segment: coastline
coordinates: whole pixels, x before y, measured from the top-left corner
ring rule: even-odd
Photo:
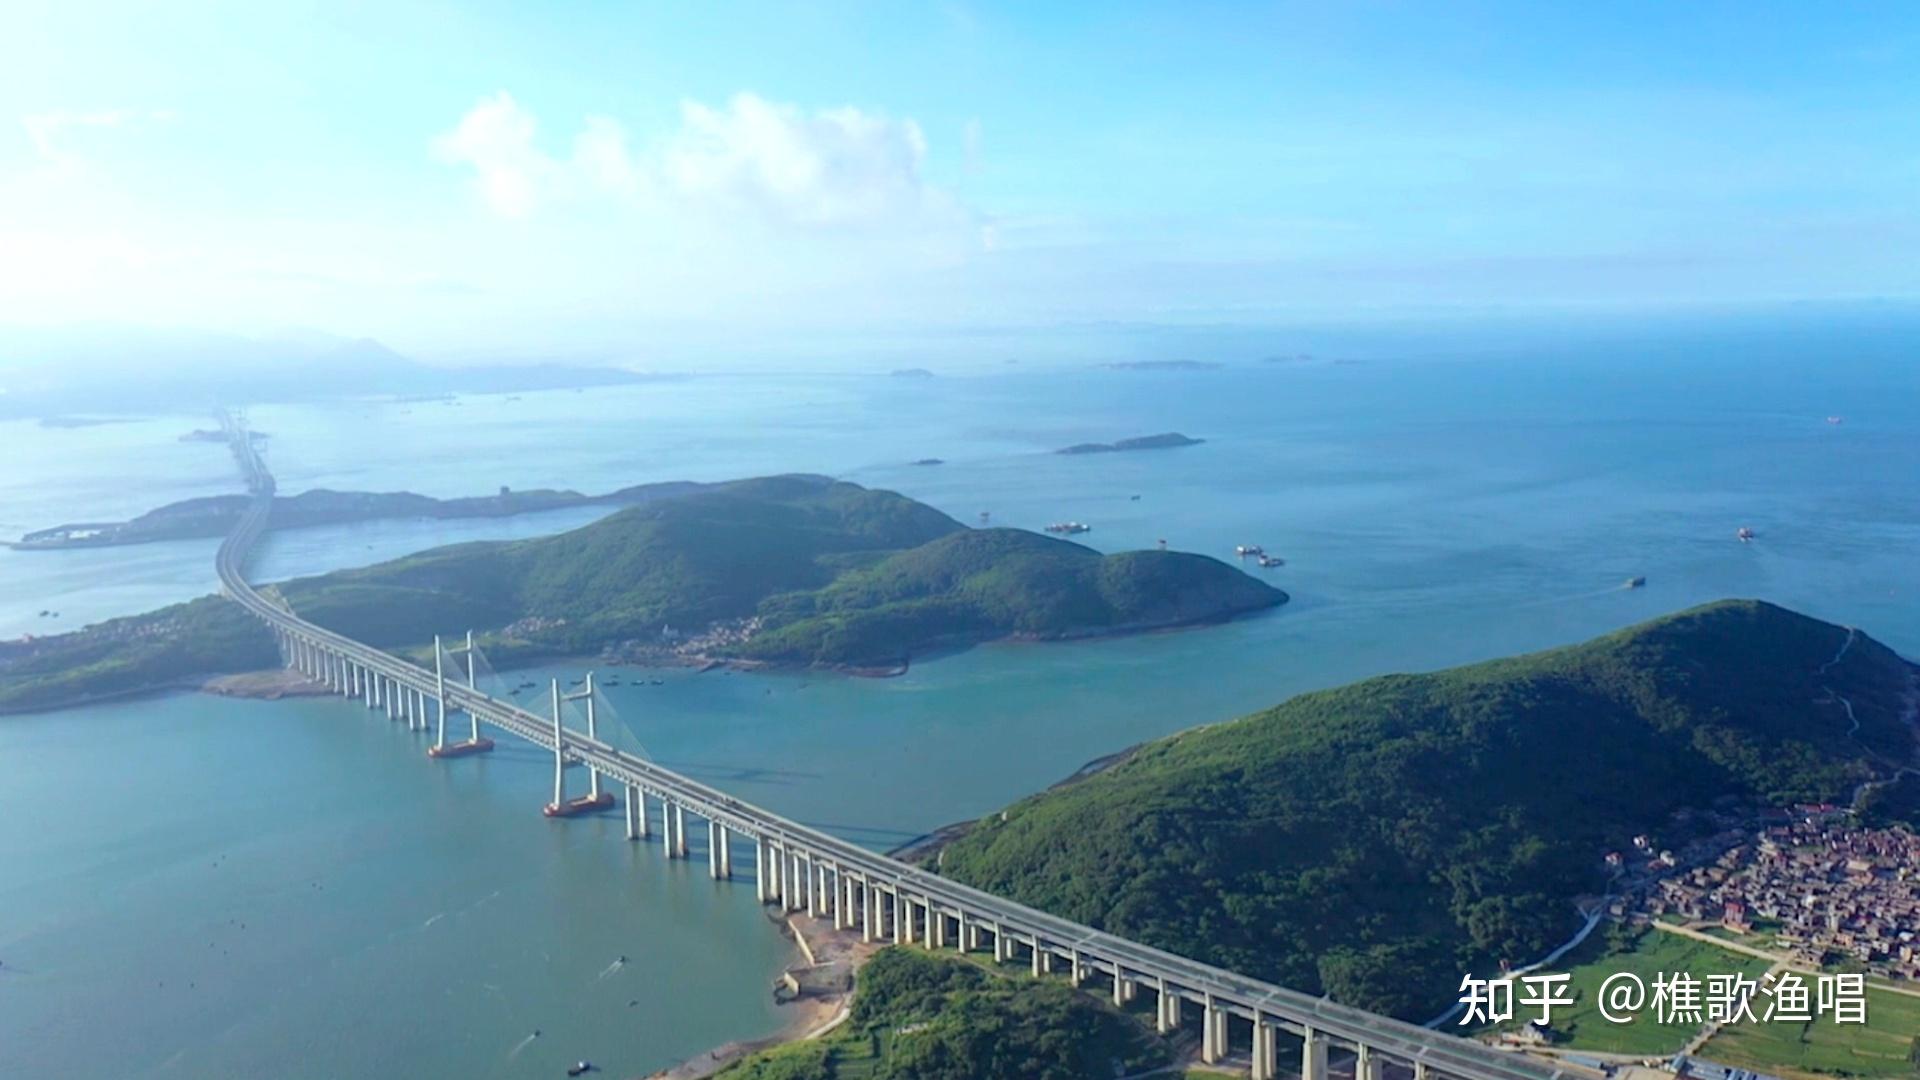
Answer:
[[[792,1012],[778,1030],[757,1038],[727,1042],[702,1054],[634,1080],[706,1080],[748,1056],[783,1045],[820,1038],[836,1029],[848,1018],[860,967],[889,942],[864,942],[857,930],[836,930],[831,924],[799,912],[780,919],[769,914],[769,921],[779,924],[782,934],[791,938],[800,954],[799,962],[787,966],[776,986],[796,987],[817,980],[811,977],[822,972],[835,980],[836,989],[807,991],[781,1004],[781,1008]]]

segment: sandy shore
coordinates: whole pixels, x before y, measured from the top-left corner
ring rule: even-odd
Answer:
[[[271,700],[289,697],[326,695],[332,693],[328,688],[291,669],[276,669],[215,677],[201,684],[200,689],[204,692],[223,696]]]
[[[744,1057],[782,1044],[821,1037],[839,1026],[848,1016],[852,996],[851,992],[806,995],[780,1006],[787,1020],[777,1032],[759,1039],[730,1042],[670,1068],[650,1074],[644,1080],[703,1080]],[[786,925],[803,955],[789,970],[844,962],[855,972],[886,943],[862,941],[858,930],[835,930],[831,923],[798,913],[786,919]]]

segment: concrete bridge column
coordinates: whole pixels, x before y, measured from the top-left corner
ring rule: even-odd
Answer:
[[[811,853],[801,855],[803,863],[802,878],[805,889],[805,909],[810,917],[817,917],[821,914],[819,883],[816,878],[816,867]]]
[[[1173,995],[1164,977],[1157,979],[1156,1031],[1164,1035],[1178,1027],[1180,1007],[1179,998]]]
[[[1276,1080],[1278,1072],[1277,1051],[1277,1027],[1266,1022],[1264,1016],[1256,1015],[1253,1028],[1253,1040],[1251,1080]]]
[[[1217,1064],[1221,1057],[1219,1042],[1216,1035],[1219,1014],[1213,997],[1210,993],[1205,995],[1203,1006],[1203,1023],[1201,1037],[1202,1061],[1207,1064]]]
[[[995,921],[990,928],[994,939],[993,950],[994,962],[998,964],[1005,963],[1010,957],[1005,933],[1001,924]]]
[[[688,857],[689,851],[685,828],[685,810],[683,806],[675,805],[674,810],[674,844],[677,857],[684,859]]]
[[[393,720],[395,715],[395,703],[393,694],[395,689],[395,684],[393,680],[383,677],[380,682],[380,703],[383,707],[388,721]]]
[[[1365,1044],[1359,1044],[1357,1048],[1357,1054],[1354,1069],[1354,1080],[1384,1080],[1385,1059]]]
[[[1036,935],[1033,944],[1033,972],[1036,978],[1051,974],[1053,966],[1054,957],[1051,948],[1046,946]]]
[[[733,875],[731,856],[732,851],[731,838],[731,832],[725,825],[721,825],[719,829],[720,847],[720,863],[721,875],[723,879],[731,879]]]
[[[1076,948],[1070,951],[1070,984],[1077,987],[1081,984],[1083,977],[1083,971],[1080,951]]]
[[[830,864],[828,869],[832,876],[832,908],[833,924],[836,931],[849,929],[853,926],[852,907],[849,899],[851,879],[838,864]]]
[[[965,953],[973,950],[977,947],[976,932],[977,928],[969,923],[964,910],[960,910],[956,915],[957,931],[955,944],[958,951]]]
[[[1112,1004],[1117,1008],[1123,1007],[1131,996],[1128,992],[1129,984],[1120,965],[1116,961],[1114,971],[1112,989]]]
[[[764,905],[767,900],[767,881],[765,855],[766,847],[764,839],[755,837],[754,843],[756,901]]]
[[[928,946],[935,949],[943,949],[947,944],[947,919],[945,913],[937,908],[934,900],[929,896],[928,901],[929,935]]]
[[[1324,1036],[1309,1026],[1303,1032],[1304,1040],[1302,1054],[1301,1080],[1327,1080],[1327,1043]]]
[[[903,897],[896,887],[888,892],[888,904],[891,910],[893,941],[895,945],[906,945],[909,940],[910,913],[903,908]]]
[[[628,783],[625,787],[624,809],[627,837],[630,841],[639,839],[639,826],[636,816],[638,792],[635,785]]]
[[[1413,1076],[1414,1080],[1429,1080],[1430,1074],[1428,1065],[1423,1061],[1417,1061],[1413,1063]]]
[[[716,821],[709,820],[707,825],[708,837],[708,856],[710,877],[715,880],[719,880],[721,876],[720,869],[720,842],[719,827]]]
[[[860,888],[862,903],[862,941],[872,943],[880,933],[877,923],[879,917],[876,890],[870,881],[861,881]]]

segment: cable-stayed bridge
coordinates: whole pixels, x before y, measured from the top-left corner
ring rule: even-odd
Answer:
[[[1037,976],[1061,969],[1076,984],[1097,985],[1122,1006],[1150,994],[1159,1031],[1198,1023],[1202,1058],[1211,1063],[1237,1056],[1235,1046],[1249,1046],[1253,1080],[1297,1071],[1303,1080],[1327,1080],[1329,1052],[1352,1055],[1354,1080],[1381,1080],[1390,1066],[1419,1080],[1442,1076],[1471,1080],[1573,1080],[1578,1072],[1240,975],[1066,920],[944,878],[759,808],[609,744],[598,736],[591,678],[582,691],[564,693],[556,680],[550,688],[550,715],[542,716],[485,691],[477,683],[473,643],[436,650],[434,671],[303,620],[280,599],[255,589],[244,575],[248,555],[268,525],[276,485],[243,421],[223,414],[224,425],[254,500],[218,551],[217,568],[223,591],[271,629],[289,666],[414,728],[435,728],[434,757],[454,757],[491,748],[482,726],[519,737],[555,753],[555,790],[544,812],[559,818],[624,804],[629,840],[659,838],[665,858],[689,857],[688,818],[705,823],[704,853],[713,878],[731,879],[736,848],[751,848],[757,897],[786,911],[805,910],[868,939],[990,953],[1001,963],[1026,961]],[[566,768],[581,763],[589,772],[589,792],[569,797]],[[565,725],[565,703],[583,701],[589,729],[583,732]],[[448,713],[469,715],[467,739],[446,742]],[[1280,1066],[1282,1037],[1301,1044],[1298,1069]]]

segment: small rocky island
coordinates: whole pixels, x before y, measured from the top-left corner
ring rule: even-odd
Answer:
[[[1188,359],[1164,360],[1117,361],[1101,364],[1102,367],[1113,370],[1146,371],[1201,371],[1216,370],[1225,366],[1221,363],[1208,361],[1199,361]]]
[[[1110,443],[1081,443],[1059,449],[1055,454],[1072,455],[1119,452],[1175,448],[1200,444],[1206,440],[1189,437],[1177,432],[1170,432],[1153,435],[1123,439]]]

